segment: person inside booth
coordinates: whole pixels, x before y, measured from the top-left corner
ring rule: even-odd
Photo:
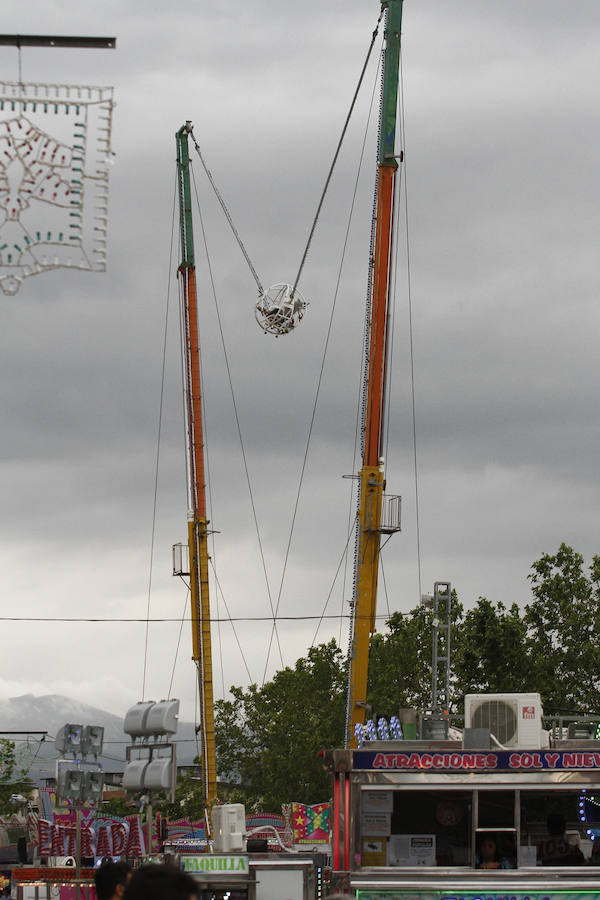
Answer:
[[[507,856],[500,854],[498,847],[498,841],[496,835],[492,833],[484,833],[480,839],[478,852],[476,856],[476,868],[481,869],[489,869],[493,870],[502,869],[510,869],[515,868],[514,862]]]
[[[541,844],[542,857],[541,861],[543,866],[564,866],[581,865],[585,864],[585,858],[579,844],[579,836],[575,833],[566,833],[566,821],[564,815],[559,812],[550,812],[547,817],[548,838]]]

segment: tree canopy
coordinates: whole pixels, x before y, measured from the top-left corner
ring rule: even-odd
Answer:
[[[533,564],[529,579],[532,587],[533,599],[525,611],[532,675],[548,711],[576,712],[582,710],[597,711],[599,707],[600,667],[600,556],[594,556],[587,575],[585,571],[583,557],[563,542],[554,556],[546,554]]]
[[[3,738],[0,742],[0,814],[8,814],[17,811],[9,804],[9,799],[12,794],[20,794],[28,796],[32,789],[33,785],[27,774],[19,768],[14,742]]]
[[[466,693],[539,692],[546,713],[600,713],[600,556],[595,556],[587,571],[582,556],[563,543],[554,555],[546,554],[533,563],[529,577],[533,599],[523,608],[480,597],[474,607],[465,611],[455,595],[453,599],[451,711],[461,711]],[[318,803],[329,797],[330,784],[317,756],[319,749],[343,746],[346,687],[345,657],[334,640],[310,649],[306,657],[279,672],[263,686],[231,687],[231,699],[216,703],[216,739],[218,772],[231,800],[243,801],[248,809],[276,812],[284,802]],[[420,606],[406,614],[392,613],[385,630],[372,636],[370,647],[367,704],[375,714],[389,717],[404,707],[427,710],[431,694],[432,611]]]
[[[249,809],[279,810],[282,802],[296,800],[307,803],[317,803],[329,794],[329,780],[318,758],[319,749],[338,745],[344,728],[345,690],[345,677],[342,653],[334,640],[309,650],[306,658],[299,659],[293,669],[286,667],[261,687],[252,684],[246,691],[236,686],[231,689],[232,700],[220,701],[216,704],[216,744],[219,773],[229,787],[229,799],[243,801]]]

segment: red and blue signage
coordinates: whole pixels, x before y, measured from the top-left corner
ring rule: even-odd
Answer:
[[[600,770],[600,752],[539,750],[491,751],[482,751],[450,750],[444,749],[424,751],[355,750],[353,754],[353,769],[358,770],[383,771],[414,771],[418,770],[439,771],[497,771],[501,770],[516,771],[549,770]]]

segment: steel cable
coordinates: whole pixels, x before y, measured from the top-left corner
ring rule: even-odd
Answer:
[[[166,354],[170,297],[172,257],[173,253],[173,239],[175,216],[176,194],[176,184],[175,186],[173,200],[172,222],[171,229],[171,239],[168,270],[169,274],[166,302],[162,360],[160,393],[156,451],[151,537],[147,599],[147,622],[145,640],[142,691],[142,701],[145,697],[149,638],[149,618],[151,598],[156,524],[156,519],[158,488],[158,480],[160,457],[165,380]]]
[[[273,602],[258,520],[250,476],[240,422],[228,355],[215,286],[203,218],[201,211],[195,178],[193,176],[193,183],[205,250],[217,320],[232,402],[238,436],[254,522],[270,608],[273,614],[273,620],[281,663],[283,667],[283,658],[278,634],[276,628],[276,613],[273,608]]]
[[[326,180],[312,225],[307,242],[291,292],[291,298],[293,298],[304,266],[324,201],[342,145],[349,123],[362,83],[370,57],[378,32],[380,23],[386,9],[382,9],[375,28],[367,54],[351,104],[342,131]]]
[[[235,238],[257,284],[260,295],[264,294],[264,290],[259,277],[234,224],[231,216],[223,198],[203,157],[192,128],[189,133],[191,137],[196,151],[199,157],[205,172]]]

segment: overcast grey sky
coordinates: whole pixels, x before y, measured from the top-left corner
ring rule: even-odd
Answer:
[[[170,575],[172,544],[187,538],[175,258],[169,272],[175,168],[174,132],[188,118],[264,284],[292,280],[380,8],[376,1],[233,2],[32,2],[5,11],[3,32],[115,35],[117,50],[22,50],[23,80],[115,86],[114,165],[111,170],[108,270],[104,275],[59,271],[28,279],[15,297],[0,296],[0,592],[3,616],[144,617],[146,613],[163,337],[168,292],[170,304],[151,617],[180,618],[186,601],[184,586]],[[598,551],[599,327],[598,301],[600,8],[596,1],[406,0],[402,20],[408,204],[420,501],[422,588],[449,579],[467,607],[483,595],[492,600],[527,602],[529,565],[564,540],[589,558]],[[279,340],[263,335],[254,321],[255,286],[199,167],[195,173],[273,599],[277,599],[290,524],[375,74],[373,59],[300,284],[311,305],[299,330]],[[370,127],[280,610],[282,617],[322,614],[346,540],[353,452],[375,156]],[[141,697],[145,631],[142,624],[4,623],[0,695],[60,692],[119,714]],[[270,615],[200,231],[196,222],[197,251],[215,562],[228,610],[235,619]],[[405,221],[401,214],[387,490],[403,494],[403,531],[386,545],[378,612],[409,611],[419,600],[412,445]],[[242,654],[254,680],[262,681],[270,630],[268,623],[241,621],[236,626],[241,652],[228,624],[214,630],[215,691],[248,681]],[[180,626],[159,622],[150,627],[146,697],[158,699],[168,693]],[[315,634],[315,621],[282,622],[267,673],[304,655]],[[195,678],[186,622],[172,686],[187,720],[194,717]],[[17,51],[1,47],[2,79],[17,78]],[[348,612],[338,578],[326,614]],[[316,639],[340,636],[340,622],[327,619]],[[214,592],[215,615],[226,616],[223,599]]]

